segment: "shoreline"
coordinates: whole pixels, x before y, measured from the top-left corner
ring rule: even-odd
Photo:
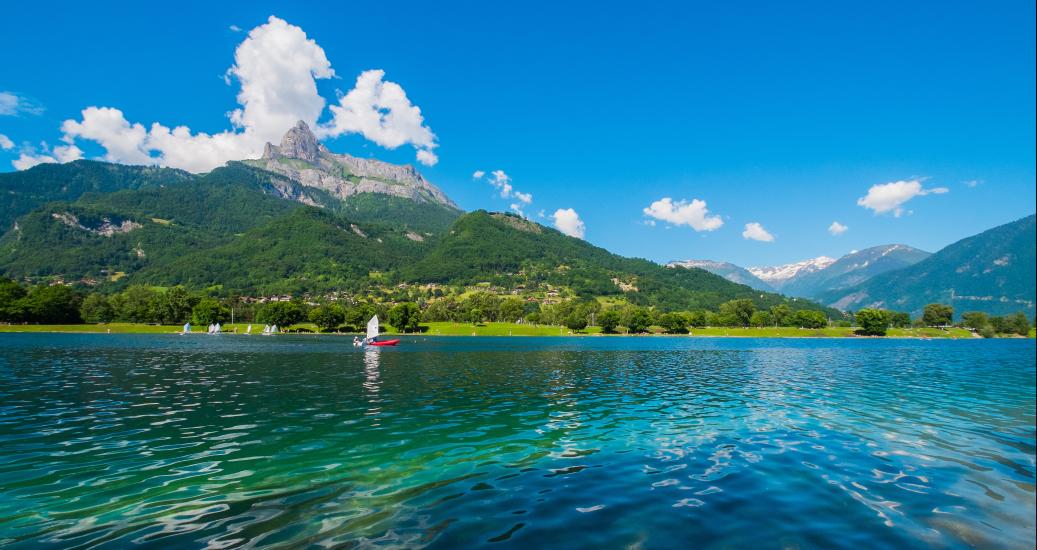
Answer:
[[[647,333],[643,334],[601,334],[600,329],[582,333],[572,333],[562,327],[490,323],[476,326],[454,323],[430,323],[425,332],[403,334],[389,331],[383,335],[411,337],[429,336],[438,337],[659,337],[686,338],[754,338],[777,339],[895,339],[916,340],[937,339],[960,340],[984,339],[978,335],[961,328],[941,329],[890,329],[890,333],[885,336],[864,336],[853,334],[852,329],[847,327],[830,327],[823,329],[804,329],[789,327],[747,328],[713,327],[694,329],[688,334]],[[182,335],[178,326],[122,323],[105,324],[53,325],[0,325],[0,333],[97,334],[147,334]],[[289,332],[282,335],[312,335],[354,337],[361,333],[351,332],[315,332],[304,326],[302,332]],[[247,322],[231,326],[238,331],[226,330],[220,335],[245,336],[270,336],[254,331],[250,335],[244,332]],[[1034,339],[1033,331],[1027,336],[1006,336],[1000,338]],[[206,332],[198,331],[189,334],[211,336]]]

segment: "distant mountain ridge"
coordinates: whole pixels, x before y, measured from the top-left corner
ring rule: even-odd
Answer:
[[[688,259],[690,260],[673,261],[666,263],[667,267],[676,268],[699,268],[723,277],[728,280],[736,283],[746,285],[752,288],[766,292],[778,292],[775,288],[757,277],[747,270],[732,263],[709,260],[704,260]]]
[[[910,266],[928,257],[930,253],[902,244],[891,244],[872,247],[845,255],[820,270],[801,273],[787,281],[782,287],[782,292],[791,296],[814,298],[862,283],[879,274]]]
[[[866,307],[879,307],[919,314],[927,303],[943,303],[954,306],[956,316],[966,311],[982,311],[997,315],[1024,311],[1030,317],[1034,316],[1035,284],[1037,277],[1037,232],[1035,228],[1035,216],[1031,215],[956,242],[910,266],[882,273],[854,286],[819,294],[820,300],[843,310],[854,310]]]

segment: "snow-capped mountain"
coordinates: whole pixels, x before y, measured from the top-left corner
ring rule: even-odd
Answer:
[[[749,267],[747,270],[754,276],[779,290],[795,278],[822,270],[834,263],[836,259],[825,256],[783,265],[775,266]]]

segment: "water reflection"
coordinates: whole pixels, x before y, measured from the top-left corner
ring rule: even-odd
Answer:
[[[363,349],[364,375],[363,387],[367,396],[368,408],[365,414],[371,418],[373,427],[380,427],[379,415],[382,411],[380,404],[381,400],[379,395],[381,388],[380,365],[380,350],[370,347]]]

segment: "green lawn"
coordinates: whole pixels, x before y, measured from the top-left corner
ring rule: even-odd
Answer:
[[[563,327],[510,323],[485,323],[474,326],[470,323],[435,322],[422,324],[429,329],[423,334],[435,336],[547,336],[573,335],[573,331]],[[724,337],[854,337],[853,328],[831,327],[820,329],[806,329],[787,327],[743,328],[708,327],[691,329],[691,336]],[[125,323],[58,325],[0,325],[0,332],[60,332],[83,333],[175,333],[181,331],[181,326],[165,326]],[[966,329],[952,328],[947,330],[928,328],[910,328],[906,329],[890,329],[888,337],[974,338],[973,334]],[[224,333],[244,333],[249,323],[223,324]],[[309,323],[301,323],[290,328],[315,333],[315,327]],[[587,335],[600,335],[600,327],[591,327],[576,334]],[[261,333],[263,324],[253,323],[253,333]],[[206,327],[194,326],[194,332],[205,332]],[[386,334],[396,334],[389,326]],[[656,333],[662,330],[658,327],[652,327]],[[1035,337],[1032,329],[1029,338]]]
[[[476,336],[554,336],[571,334],[570,330],[562,327],[513,323],[486,323],[473,326],[469,323],[439,322],[423,323],[428,329],[425,335]],[[599,327],[590,327],[585,333],[601,332]]]

